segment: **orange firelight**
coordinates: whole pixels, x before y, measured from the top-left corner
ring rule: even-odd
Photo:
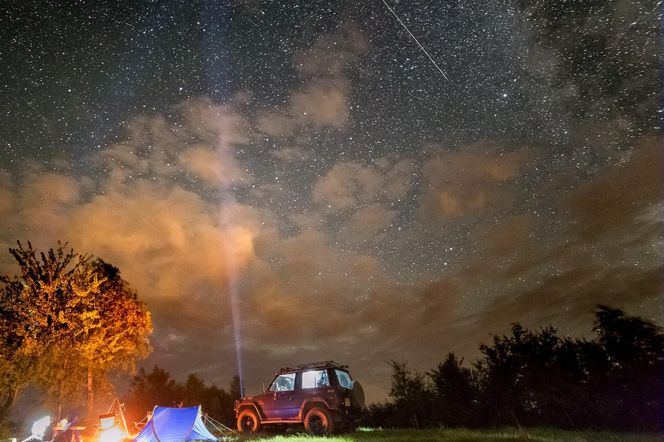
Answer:
[[[124,431],[119,425],[114,425],[110,427],[103,430],[99,432],[98,438],[98,442],[120,442],[128,438],[127,434]]]

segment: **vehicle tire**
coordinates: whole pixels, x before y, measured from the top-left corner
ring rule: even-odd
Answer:
[[[309,433],[316,435],[332,434],[334,431],[334,422],[329,411],[323,408],[317,407],[313,407],[305,414],[304,422],[305,430]]]
[[[365,396],[363,388],[358,381],[354,381],[353,384],[350,397],[351,401],[351,405],[355,408],[360,408],[360,409],[365,407]]]
[[[237,428],[240,433],[255,433],[261,430],[261,423],[256,411],[250,408],[246,408],[240,412],[237,419]]]

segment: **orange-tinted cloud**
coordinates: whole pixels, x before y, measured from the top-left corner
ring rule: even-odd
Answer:
[[[96,154],[96,178],[32,169],[20,176],[0,175],[0,244],[10,245],[17,239],[28,239],[43,249],[61,238],[80,251],[93,254],[116,264],[154,314],[156,351],[151,360],[180,374],[205,366],[210,379],[234,373],[230,283],[240,304],[241,349],[252,363],[246,366],[249,387],[271,375],[276,366],[332,357],[352,364],[357,377],[366,376],[377,400],[383,395],[390,376],[374,362],[404,356],[420,369],[431,368],[450,349],[471,356],[478,342],[513,321],[529,319],[532,326],[572,318],[565,332],[587,330],[590,309],[598,302],[609,302],[637,313],[657,312],[661,289],[661,185],[661,154],[656,144],[639,146],[624,163],[592,176],[566,193],[547,194],[547,206],[559,205],[563,213],[555,229],[545,229],[537,214],[519,211],[517,183],[529,165],[527,151],[500,154],[498,149],[469,148],[426,161],[423,174],[410,159],[386,158],[370,163],[344,161],[336,163],[311,185],[311,204],[291,213],[274,215],[256,196],[277,196],[287,184],[257,181],[255,189],[244,188],[245,199],[236,202],[229,188],[248,184],[252,174],[235,152],[253,137],[246,119],[239,118],[233,107],[214,107],[204,99],[183,104],[176,122],[159,115],[143,116],[129,124],[126,139]],[[420,244],[438,241],[455,227],[466,231],[454,253],[439,253],[420,252]],[[401,201],[408,199],[424,219],[404,220]],[[412,263],[408,255],[428,270],[403,281]],[[399,243],[391,225],[400,222]],[[285,217],[295,228],[282,229]],[[436,205],[426,207],[434,194]],[[449,228],[448,221],[463,221]]]
[[[437,158],[429,160],[424,166],[423,175],[428,189],[423,198],[420,207],[420,214],[425,221],[435,224],[458,221],[470,216],[476,216],[499,210],[509,205],[514,201],[513,184],[528,157],[527,152],[523,150],[501,153],[495,148],[484,146],[470,146],[458,151],[446,153]]]
[[[386,275],[374,257],[351,252],[340,253],[328,244],[326,236],[319,232],[309,230],[290,238],[270,237],[257,244],[257,260],[250,272],[252,276],[244,301],[245,311],[249,312],[252,320],[249,333],[254,339],[268,343],[279,342],[283,345],[296,345],[320,341],[321,346],[330,340],[343,337],[363,321],[362,305],[368,300],[375,288],[385,281]]]
[[[0,218],[3,218],[8,215],[11,211],[13,207],[14,203],[14,197],[11,186],[10,175],[5,172],[0,170]]]
[[[184,150],[180,156],[180,163],[185,169],[189,173],[211,186],[216,187],[220,186],[226,188],[234,184],[238,184],[245,185],[250,183],[254,180],[246,171],[242,169],[234,158],[224,149],[202,146],[196,146]]]
[[[341,236],[344,240],[353,242],[362,241],[377,242],[381,240],[383,236],[382,232],[388,228],[396,216],[396,211],[387,208],[379,205],[360,208],[352,215],[341,231]]]
[[[581,235],[594,237],[611,234],[617,230],[628,228],[642,217],[648,217],[647,208],[657,204],[661,205],[664,200],[664,152],[662,151],[661,140],[646,140],[632,152],[631,157],[624,163],[582,184],[566,198],[565,203],[575,221],[574,227]],[[661,222],[661,212],[656,211],[654,215],[658,213]],[[645,218],[641,222],[653,222]]]

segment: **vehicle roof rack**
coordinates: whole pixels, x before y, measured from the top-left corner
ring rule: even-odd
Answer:
[[[339,368],[346,369],[349,367],[346,365],[340,364],[330,360],[326,361],[321,361],[313,362],[302,364],[297,365],[296,368],[286,367],[280,369],[279,373],[291,372],[292,371],[297,371],[309,368]]]

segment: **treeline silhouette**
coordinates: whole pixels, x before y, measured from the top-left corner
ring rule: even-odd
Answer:
[[[141,368],[133,379],[129,390],[124,399],[128,424],[139,422],[146,417],[146,412],[152,410],[155,405],[178,407],[184,407],[201,405],[204,413],[232,428],[235,427],[234,401],[240,397],[240,381],[238,376],[234,377],[230,383],[228,390],[218,387],[214,384],[207,386],[204,381],[194,374],[190,374],[184,383],[179,383],[172,379],[169,373],[163,369],[155,366],[150,373]]]
[[[600,305],[595,313],[594,330],[595,337],[591,340],[560,337],[552,326],[530,331],[517,323],[512,325],[511,334],[500,336],[494,335],[491,344],[480,344],[481,357],[468,367],[452,352],[437,367],[424,374],[409,370],[406,362],[392,361],[392,384],[388,403],[370,405],[365,421],[365,425],[391,427],[423,427],[436,426],[459,427],[526,426],[550,426],[573,429],[606,429],[632,431],[655,431],[662,428],[664,363],[664,336],[660,328],[643,319],[627,315],[621,310]]]

